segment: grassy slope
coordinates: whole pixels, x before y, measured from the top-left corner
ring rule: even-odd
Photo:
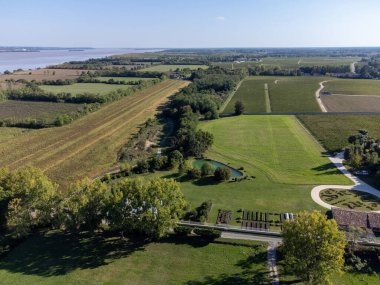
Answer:
[[[245,107],[245,112],[261,112],[265,113],[266,109],[265,110],[265,105],[264,84],[270,79],[259,77],[249,77],[248,79],[244,80],[232,99],[231,99],[223,113],[234,113],[234,108],[235,102],[239,100],[243,102]]]
[[[300,115],[298,116],[302,122],[322,144],[327,150],[334,151],[340,150],[348,144],[347,141],[348,136],[357,132],[357,130],[364,128],[368,130],[371,137],[380,138],[380,116],[378,115],[326,115]]]
[[[328,82],[324,85],[327,87],[322,91],[328,91],[337,94],[360,95],[380,95],[380,80],[351,79],[337,79]]]
[[[6,141],[11,139],[15,137],[31,131],[30,129],[17,128],[13,128],[1,127],[0,130],[0,143],[6,142]]]
[[[266,248],[260,243],[244,242],[240,245],[231,245],[229,240],[206,244],[197,237],[181,238],[166,238],[159,242],[147,244],[130,240],[122,240],[118,237],[113,238],[91,237],[83,235],[79,238],[58,233],[51,233],[43,236],[34,236],[19,246],[0,262],[0,278],[3,284],[41,284],[45,285],[52,284],[57,285],[64,284],[180,284],[259,284],[267,282],[266,257]]]
[[[109,168],[116,160],[117,152],[130,136],[137,131],[138,126],[144,122],[155,113],[157,107],[165,101],[180,88],[186,86],[189,82],[174,80],[167,80],[150,88],[110,104],[93,113],[78,120],[69,125],[57,128],[37,130],[29,134],[10,140],[5,143],[0,144],[0,152],[4,155],[0,156],[0,165],[15,168],[30,164],[34,165],[44,170],[50,177],[66,186],[75,180],[84,176],[91,176]]]
[[[205,65],[156,65],[142,69],[142,71],[153,71],[162,72],[173,71],[177,69],[183,70],[184,69],[193,69],[193,70],[201,68],[202,69],[206,69],[209,67]]]
[[[48,102],[39,102],[19,101],[9,100],[0,103],[0,119],[14,118],[19,119],[24,119],[28,118],[41,119],[45,120],[49,122],[54,120],[60,115],[69,113],[76,112],[82,108],[83,104],[56,103]]]
[[[303,210],[323,209],[313,202],[309,194],[315,184],[349,184],[348,180],[337,171],[322,154],[322,148],[302,129],[293,116],[264,116],[245,116],[225,118],[202,123],[200,127],[215,134],[214,145],[206,156],[227,164],[235,168],[244,167],[245,174],[256,177],[255,179],[238,182],[222,183],[216,184],[212,178],[193,182],[189,181],[182,181],[181,188],[186,198],[194,207],[206,200],[211,199],[213,203],[210,222],[215,222],[218,209],[227,209],[233,211],[234,219],[241,215],[236,211],[243,208],[252,210],[282,212],[295,212]],[[154,175],[177,178],[175,174],[158,172]]]
[[[71,93],[75,95],[78,94],[85,93],[102,94],[106,94],[112,91],[119,89],[127,89],[131,87],[127,85],[118,85],[98,83],[74,83],[76,84],[59,86],[48,85],[44,85],[40,86],[42,89],[48,92],[58,93],[65,92]]]

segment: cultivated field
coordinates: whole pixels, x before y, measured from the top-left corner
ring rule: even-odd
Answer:
[[[321,99],[328,112],[380,112],[380,96],[362,96],[340,95],[321,95]]]
[[[335,79],[326,83],[323,91],[327,91],[336,94],[359,95],[380,95],[380,80],[355,79]]]
[[[322,77],[279,77],[267,76],[265,77],[249,77],[243,82],[226,109],[224,113],[233,112],[235,100],[241,100],[245,106],[245,112],[265,112],[266,108],[265,101],[264,83],[268,84],[268,89],[270,101],[271,111],[275,113],[278,112],[320,112],[320,109],[315,99],[315,91],[319,88],[319,83],[325,79]]]
[[[213,204],[210,221],[215,223],[218,209],[230,210],[234,213],[232,223],[236,223],[235,219],[240,216],[239,209],[246,209],[255,211],[282,212],[295,212],[314,209],[323,210],[311,199],[310,192],[314,185],[325,184],[346,184],[350,183],[329,161],[322,153],[322,148],[305,131],[293,116],[279,116],[260,115],[256,116],[239,116],[204,122],[199,126],[203,129],[209,131],[214,134],[214,146],[206,155],[207,157],[226,164],[236,169],[243,167],[243,173],[250,178],[239,182],[217,183],[211,178],[204,178],[198,181],[187,181],[180,178],[182,190],[187,200],[191,202],[192,207],[198,206],[206,200],[212,200]],[[176,173],[158,172],[154,176],[177,178]]]
[[[224,113],[234,113],[234,106],[236,101],[240,101],[244,102],[245,112],[266,112],[265,103],[265,97],[264,86],[269,80],[269,78],[255,77],[249,77],[248,79],[244,80],[227,106],[224,111]]]
[[[165,102],[169,96],[188,84],[188,82],[175,80],[167,80],[143,91],[127,97],[106,106],[95,112],[75,121],[69,125],[57,128],[37,130],[27,135],[0,144],[0,165],[15,168],[31,164],[44,170],[51,178],[64,186],[78,178],[95,175],[111,166],[115,162],[117,151],[137,129],[137,127],[154,114],[158,106]]]
[[[345,65],[347,66],[354,62],[361,60],[359,57],[266,57],[256,61],[249,61],[236,63],[228,62],[213,63],[213,65],[219,66],[227,68],[241,68],[246,67],[259,66],[271,68],[277,67],[287,69],[296,69],[300,67],[326,66],[338,66]]]
[[[114,91],[118,89],[127,89],[131,88],[131,87],[127,85],[123,85],[96,83],[74,83],[76,84],[68,85],[44,85],[40,86],[42,89],[48,92],[59,93],[65,92],[70,93],[74,95],[81,94],[85,93],[98,94],[104,95],[112,91]]]
[[[16,80],[23,79],[29,81],[35,80],[36,81],[49,80],[53,80],[62,79],[60,80],[69,79],[74,79],[80,76],[82,72],[88,72],[88,70],[84,70],[62,69],[47,69],[36,69],[28,71],[20,71],[13,74],[7,75],[0,75],[0,82],[11,79]]]
[[[150,71],[161,72],[174,71],[177,69],[182,70],[186,69],[195,70],[200,68],[202,69],[206,69],[209,67],[205,65],[152,65],[154,66],[147,67],[143,69],[140,70],[143,71]]]
[[[31,131],[30,129],[16,128],[0,127],[0,143],[4,142],[11,139],[23,134]]]
[[[18,284],[66,285],[109,284],[199,284],[257,284],[268,281],[266,265],[266,246],[258,242],[237,241],[220,239],[211,243],[204,242],[197,237],[169,237],[158,242],[146,243],[140,240],[124,240],[119,237],[110,237],[106,238],[96,235],[66,235],[58,232],[32,237],[20,245],[7,256],[0,261],[0,278],[3,285]]]
[[[7,101],[0,102],[0,119],[15,119],[17,120],[30,118],[35,119],[39,119],[44,120],[48,122],[52,122],[60,115],[79,112],[83,108],[82,104],[59,103],[47,102],[39,102],[21,101],[9,100]]]
[[[355,133],[360,129],[364,129],[368,130],[371,137],[380,138],[380,115],[351,115],[341,114],[337,115],[329,114],[322,114],[320,115],[299,115],[298,117],[301,121],[322,144],[328,151],[338,151],[348,145],[347,139],[350,135]]]

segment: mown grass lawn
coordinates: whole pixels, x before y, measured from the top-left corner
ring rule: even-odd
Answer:
[[[114,91],[118,89],[128,89],[132,87],[128,85],[107,84],[99,83],[74,83],[76,84],[68,85],[57,86],[55,85],[45,85],[39,86],[44,90],[48,92],[59,93],[60,93],[64,92],[73,94],[74,95],[81,94],[85,93],[98,94],[104,95],[112,91]]]
[[[380,95],[380,80],[360,79],[333,79],[325,84],[325,88],[323,91],[331,92],[336,94],[359,95]],[[362,99],[365,100],[365,98]]]
[[[189,237],[185,238],[173,237],[165,238],[157,242],[145,243],[137,239],[123,240],[119,237],[107,237],[94,234],[83,234],[79,236],[67,235],[57,232],[52,232],[48,234],[33,236],[17,247],[4,258],[0,260],[0,276],[1,284],[41,284],[45,285],[52,284],[56,285],[65,284],[158,284],[260,284],[267,284],[268,280],[266,265],[266,247],[263,243],[220,239],[210,243],[206,242],[198,237]]]
[[[206,153],[207,157],[224,163],[236,169],[243,167],[246,175],[251,178],[238,182],[228,182],[218,183],[211,177],[201,179],[197,181],[189,181],[173,173],[163,172],[158,172],[152,175],[170,178],[177,178],[181,183],[181,189],[186,199],[194,207],[199,206],[203,201],[212,200],[213,206],[209,222],[215,223],[218,209],[232,210],[233,214],[233,223],[236,223],[236,218],[240,216],[239,209],[244,209],[267,212],[296,212],[304,210],[325,210],[319,207],[311,198],[310,192],[314,185],[327,184],[350,184],[350,181],[346,179],[324,155],[322,147],[311,138],[293,116],[277,115],[262,115],[248,116],[230,117],[212,121],[202,122],[199,128],[211,132],[214,136],[214,146]]]

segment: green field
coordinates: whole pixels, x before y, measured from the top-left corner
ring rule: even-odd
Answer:
[[[153,79],[155,78],[151,78],[135,77],[97,77],[94,79],[101,80],[103,82],[105,82],[111,79],[115,80],[116,81],[123,81],[127,83],[129,82],[142,81],[148,81]]]
[[[143,71],[162,72],[174,71],[177,69],[182,70],[186,69],[195,70],[200,68],[202,69],[206,69],[209,67],[205,65],[152,65],[154,66],[147,67],[141,70]]]
[[[206,243],[198,237],[178,238],[166,238],[158,242],[146,243],[136,240],[123,240],[119,237],[104,237],[95,235],[67,235],[60,233],[52,233],[44,235],[33,236],[17,247],[0,261],[0,274],[1,284],[55,285],[82,284],[170,284],[258,284],[267,282],[266,255],[266,247],[261,243],[227,240],[220,239],[211,243]]]
[[[326,88],[322,91],[327,91],[336,94],[359,95],[380,95],[380,80],[358,79],[335,79],[330,81],[325,84]]]
[[[48,122],[52,122],[60,115],[79,112],[83,108],[83,104],[58,103],[48,102],[38,102],[22,101],[8,100],[0,103],[0,119],[13,119],[20,120],[30,118],[35,119],[39,119],[44,120]]]
[[[104,95],[112,91],[119,89],[126,89],[131,88],[130,86],[126,85],[118,85],[98,83],[74,83],[76,84],[59,86],[48,85],[44,85],[40,86],[42,89],[48,92],[59,93],[65,92],[70,93],[74,95],[81,94],[85,93],[98,94]]]
[[[200,127],[214,134],[214,146],[206,153],[207,158],[222,162],[236,169],[243,167],[244,173],[250,178],[239,182],[217,183],[211,178],[204,178],[197,181],[188,181],[182,178],[178,178],[174,173],[158,172],[152,175],[170,178],[177,178],[181,183],[181,187],[186,199],[193,207],[198,206],[204,201],[211,200],[213,205],[210,222],[215,223],[218,209],[233,210],[233,221],[242,214],[237,212],[240,208],[257,211],[278,212],[297,212],[303,210],[325,210],[321,208],[311,199],[310,192],[315,185],[326,184],[351,184],[348,180],[336,169],[322,153],[322,148],[304,130],[293,116],[279,116],[259,115],[257,116],[242,116],[225,118],[213,121],[202,122]]]
[[[220,66],[227,68],[237,68],[257,66],[272,68],[276,67],[288,69],[296,69],[300,67],[325,66],[334,66],[349,65],[354,62],[358,61],[362,58],[356,57],[265,57],[258,61],[250,61],[235,63],[229,62],[225,62],[213,63],[213,65]]]
[[[245,104],[245,112],[265,112],[266,108],[265,102],[264,83],[268,84],[271,111],[275,113],[278,112],[321,112],[315,98],[315,92],[319,87],[319,82],[320,82],[326,79],[322,77],[279,77],[268,76],[264,77],[249,77],[243,82],[226,108],[224,112],[229,113],[233,112],[235,101],[240,100]]]
[[[319,115],[299,115],[298,117],[301,121],[321,143],[328,151],[339,151],[348,145],[347,139],[350,135],[355,133],[360,129],[364,129],[368,130],[371,137],[380,138],[380,115],[351,115],[341,114],[337,115],[325,114]]]
[[[240,101],[244,102],[245,112],[261,112],[265,113],[266,109],[265,107],[265,103],[264,84],[268,82],[270,78],[256,77],[250,77],[245,80],[242,83],[231,100],[228,104],[223,113],[234,113],[234,106],[236,101]]]

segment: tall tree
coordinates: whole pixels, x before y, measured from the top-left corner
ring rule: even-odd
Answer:
[[[108,218],[111,227],[115,230],[119,230],[123,233],[125,231],[139,232],[153,238],[158,238],[164,236],[170,228],[174,227],[181,216],[185,207],[185,201],[179,188],[179,184],[171,179],[163,179],[157,178],[149,181],[124,179],[112,185],[108,211]]]
[[[235,115],[239,115],[243,114],[245,107],[242,101],[239,100],[235,102]]]
[[[49,225],[52,221],[53,217],[56,212],[56,207],[58,199],[57,185],[48,179],[41,170],[31,167],[26,167],[13,172],[3,169],[0,170],[0,199],[2,218],[3,223],[6,224],[7,229],[19,236],[27,235],[33,227]]]
[[[339,272],[342,268],[344,263],[344,251],[346,244],[344,233],[339,231],[336,223],[334,219],[328,220],[325,215],[315,211],[313,212],[303,212],[297,215],[294,221],[285,221],[283,229],[283,249],[285,256],[285,261],[292,271],[304,280],[312,284],[322,284],[329,281],[331,274],[335,272]]]

